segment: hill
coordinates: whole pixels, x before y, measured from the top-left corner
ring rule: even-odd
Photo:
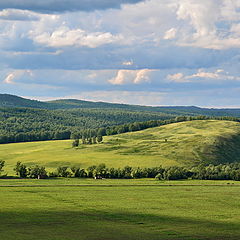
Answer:
[[[160,113],[169,114],[179,116],[185,115],[186,116],[194,116],[198,115],[213,116],[221,116],[240,117],[240,109],[235,108],[233,109],[224,108],[220,109],[214,108],[202,108],[194,106],[159,106],[154,107],[150,106],[132,105],[126,104],[121,104],[101,102],[96,102],[86,101],[74,99],[60,99],[62,100],[57,100],[46,102],[51,104],[52,108],[61,109],[85,108],[97,108],[104,109],[108,108],[113,109],[117,109],[137,111],[159,112]]]
[[[69,109],[101,109],[122,110],[140,112],[152,112],[180,116],[184,115],[187,116],[205,115],[208,116],[223,116],[240,117],[240,109],[230,109],[202,108],[194,106],[162,106],[156,107],[136,105],[122,104],[102,102],[94,102],[75,99],[61,99],[50,101],[45,102],[27,99],[13,95],[7,94],[0,94],[0,107],[20,108],[32,108],[53,110],[60,109],[68,110]]]
[[[19,107],[32,108],[38,108],[47,109],[48,107],[48,103],[43,102],[34,100],[32,100],[20,97],[14,95],[6,94],[0,94],[0,107],[6,107],[15,108]]]
[[[227,116],[232,119],[240,116],[240,110],[236,109],[205,109],[192,106],[188,107],[156,107],[144,106],[98,102],[94,102],[70,99],[45,102],[38,101],[27,99],[12,95],[6,94],[0,94],[0,143],[25,142],[41,140],[57,140],[69,139],[71,135],[86,129],[90,129],[94,130],[107,127],[138,122],[143,122],[153,120],[166,120],[181,116],[195,116],[204,115],[213,118],[217,118],[220,116]],[[120,133],[125,131],[115,131]]]
[[[186,122],[176,123],[137,132],[128,133],[105,137],[103,144],[91,145],[82,145],[76,149],[71,147],[72,140],[60,141],[34,142],[28,143],[20,143],[4,145],[0,145],[0,159],[6,161],[6,169],[10,174],[17,161],[21,161],[29,166],[39,164],[47,167],[48,170],[53,170],[59,166],[80,166],[86,168],[93,165],[104,163],[109,167],[123,167],[127,165],[135,167],[140,167],[169,166],[175,165],[184,166],[194,166],[203,163],[208,164],[212,163],[215,164],[240,161],[240,124],[236,122],[209,120],[198,120]]]

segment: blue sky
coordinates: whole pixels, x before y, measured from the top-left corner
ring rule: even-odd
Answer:
[[[127,0],[40,0],[36,1],[28,0],[0,0],[0,93],[9,93],[41,100],[60,98],[72,98],[146,105],[193,105],[211,107],[240,107],[240,0]]]

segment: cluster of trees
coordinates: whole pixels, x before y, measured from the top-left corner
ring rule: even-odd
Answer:
[[[77,147],[81,144],[94,144],[101,143],[103,140],[103,131],[102,133],[101,129],[96,130],[92,129],[88,129],[86,130],[82,130],[77,133],[71,135],[71,139],[75,139],[74,140],[72,144],[72,147]]]
[[[154,178],[158,173],[163,171],[163,167],[145,168],[144,169],[138,168],[133,168],[129,166],[122,168],[107,168],[105,164],[94,165],[89,167],[86,169],[74,166],[73,167],[61,166],[57,168],[55,172],[47,172],[45,168],[37,165],[32,167],[28,167],[24,164],[18,161],[14,169],[18,177],[22,178],[39,178],[66,177],[89,178],[101,178],[120,179],[143,178]]]
[[[193,174],[192,178],[196,179],[215,180],[235,180],[240,181],[240,163],[229,163],[231,164],[226,164],[212,165],[212,164],[207,166],[201,165],[195,168],[194,168],[190,170],[194,173]]]
[[[143,168],[135,168],[128,166],[123,167],[125,168],[109,168],[104,164],[95,165],[91,166],[86,169],[74,166],[74,167],[61,166],[57,168],[55,172],[47,172],[45,167],[36,165],[37,166],[28,167],[24,164],[18,161],[14,169],[18,177],[23,178],[36,178],[40,179],[44,178],[63,177],[90,178],[94,178],[101,179],[99,178],[120,179],[145,178],[155,178],[161,180],[175,180],[188,179],[211,180],[233,180],[240,181],[240,163],[234,163],[215,165],[206,165],[208,166],[201,165],[188,169],[189,168],[174,166],[165,168],[161,167]],[[0,174],[2,173],[5,162],[1,160],[0,163]]]
[[[80,139],[76,138],[78,139],[74,139],[74,141],[72,143],[72,147],[78,147],[82,142],[83,146],[85,144],[91,144],[89,145],[94,144],[101,143],[103,141],[103,137],[100,135],[96,136],[90,137],[87,138],[83,137]],[[81,139],[81,143],[80,141]]]
[[[231,163],[229,164],[225,164],[213,165],[211,164],[206,166],[202,165],[189,169],[182,167],[170,167],[163,170],[165,171],[159,172],[156,176],[156,178],[160,180],[174,180],[187,179],[192,178],[190,179],[209,180],[233,180],[240,181],[240,163]]]
[[[48,176],[48,174],[45,168],[46,167],[36,165],[32,167],[28,167],[24,164],[22,164],[19,160],[16,165],[14,169],[14,171],[17,173],[15,174],[21,178],[28,178],[26,177],[33,178],[39,178],[37,179],[47,178]]]

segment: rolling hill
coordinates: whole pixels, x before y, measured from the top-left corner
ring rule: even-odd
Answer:
[[[94,102],[71,99],[58,100],[45,102],[27,99],[12,95],[6,94],[0,94],[0,143],[23,142],[42,140],[69,139],[71,135],[84,129],[96,129],[137,122],[143,122],[153,120],[164,120],[173,119],[179,116],[196,116],[203,115],[215,118],[226,116],[232,119],[240,116],[240,109],[205,109],[192,106],[188,107],[181,106],[177,107],[156,107],[144,106],[98,102]]]
[[[230,109],[202,108],[194,106],[162,106],[156,107],[136,105],[123,104],[103,102],[94,102],[75,99],[61,99],[50,101],[45,102],[33,100],[28,99],[13,95],[7,94],[0,94],[0,108],[6,107],[9,108],[32,108],[53,110],[60,109],[66,110],[73,109],[110,109],[114,109],[139,112],[153,112],[178,116],[182,115],[191,116],[201,115],[212,116],[223,116],[240,117],[240,109]]]
[[[208,164],[212,163],[215,164],[240,161],[240,123],[227,121],[207,120],[198,120],[186,122],[176,123],[137,132],[128,133],[105,137],[103,144],[89,145],[82,145],[76,149],[71,147],[72,140],[60,141],[32,142],[30,143],[17,143],[5,145],[0,145],[0,159],[6,161],[6,172],[13,174],[12,170],[18,160],[30,166],[37,164],[46,166],[48,170],[52,171],[59,166],[79,166],[84,168],[102,163],[110,167],[123,167],[127,165],[134,167],[138,167],[171,166],[175,165],[182,166],[194,166],[203,163]]]

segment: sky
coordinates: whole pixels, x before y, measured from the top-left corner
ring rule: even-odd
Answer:
[[[0,93],[8,93],[34,99],[45,100],[61,98],[71,98],[88,100],[158,106],[181,105],[208,107],[240,107],[240,0],[99,0],[0,0]]]

